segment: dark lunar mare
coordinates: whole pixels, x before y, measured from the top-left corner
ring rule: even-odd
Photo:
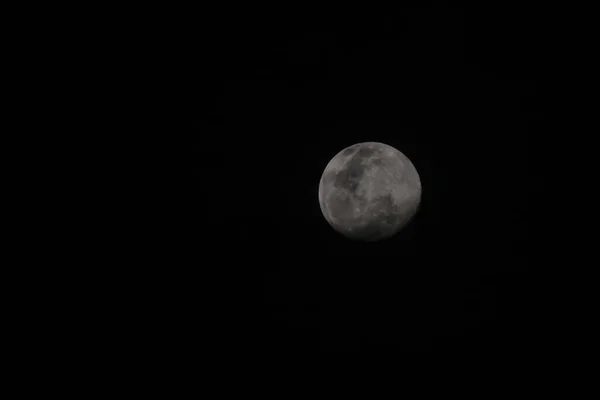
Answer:
[[[365,165],[363,165],[363,160],[369,157],[375,153],[374,150],[367,148],[361,148],[348,162],[345,168],[337,173],[335,179],[334,186],[339,188],[346,189],[351,193],[355,194],[365,171]]]
[[[361,147],[358,151],[356,155],[353,157],[357,157],[360,158],[361,161],[375,154],[377,151],[368,147]]]
[[[352,213],[353,203],[352,197],[350,194],[339,191],[329,197],[328,205],[331,210],[335,210],[336,218],[341,220],[345,220],[351,217]]]
[[[331,197],[329,201],[329,209],[335,210],[336,218],[342,221],[352,217],[352,204],[357,204],[362,207],[366,206],[368,200],[362,195],[358,194],[358,188],[367,166],[363,162],[378,151],[367,147],[361,147],[351,158],[344,169],[336,173],[333,185],[337,188],[347,191],[350,197],[345,198],[339,193]],[[397,218],[393,213],[393,202],[390,194],[374,200],[375,207],[381,214],[367,225],[352,232],[343,232],[354,238],[364,240],[375,240],[389,232],[382,232],[381,225],[382,222],[389,224],[390,228],[394,228],[394,223]]]
[[[362,158],[356,154],[350,158],[344,169],[336,172],[333,184],[333,186],[339,190],[329,197],[328,204],[329,209],[333,210],[337,220],[345,220],[352,218],[353,206],[356,204],[363,208],[367,201],[365,197],[358,194],[358,190],[362,177],[365,172],[365,168],[362,162]],[[363,152],[363,155],[371,153]]]

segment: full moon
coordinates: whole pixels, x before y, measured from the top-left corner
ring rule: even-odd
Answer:
[[[334,156],[326,167],[321,177],[318,194],[321,210],[328,223],[338,232],[351,239],[365,241],[375,241],[391,237],[405,227],[417,212],[421,197],[421,181],[416,169],[410,160],[398,150],[386,144],[375,142],[364,142],[347,147]]]

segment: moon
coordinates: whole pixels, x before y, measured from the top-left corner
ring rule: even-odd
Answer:
[[[364,142],[347,147],[334,156],[326,167],[320,179],[318,195],[321,210],[328,223],[335,230],[350,239],[364,241],[377,241],[391,237],[404,228],[418,211],[421,198],[421,184],[419,174],[410,160],[398,150],[386,144],[377,142]]]

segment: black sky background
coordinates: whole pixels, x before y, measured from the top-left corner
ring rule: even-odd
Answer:
[[[530,348],[539,342],[536,293],[530,257],[531,195],[540,189],[531,145],[548,124],[545,103],[548,77],[543,73],[543,26],[530,10],[440,5],[319,15],[295,13],[276,18],[256,10],[249,14],[176,18],[168,24],[175,29],[160,46],[168,55],[179,114],[177,159],[178,177],[168,177],[171,239],[166,265],[147,269],[148,282],[153,282],[152,311],[165,335],[189,351],[211,348],[226,352],[254,351],[286,354],[292,352],[462,351],[485,352]],[[420,174],[423,189],[421,209],[409,227],[389,240],[368,244],[349,241],[336,233],[322,217],[317,198],[318,181],[328,161],[345,146],[364,141],[380,141],[396,147],[411,159]]]

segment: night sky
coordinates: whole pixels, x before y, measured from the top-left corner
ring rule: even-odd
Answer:
[[[156,289],[152,299],[159,323],[182,348],[215,348],[234,353],[358,352],[499,351],[533,346],[536,335],[528,232],[531,194],[538,189],[529,146],[546,122],[544,100],[546,87],[540,59],[544,50],[532,12],[461,6],[435,5],[393,10],[352,11],[337,13],[282,12],[279,19],[254,9],[252,16],[209,14],[173,22],[176,40],[161,44],[171,59],[169,66],[180,107],[177,157],[178,176],[168,177],[171,246],[163,263],[150,270]],[[348,145],[368,141],[384,142],[402,151],[418,169],[423,187],[420,212],[407,228],[389,240],[373,243],[352,242],[335,232],[321,215],[317,194],[320,177],[330,158]]]

